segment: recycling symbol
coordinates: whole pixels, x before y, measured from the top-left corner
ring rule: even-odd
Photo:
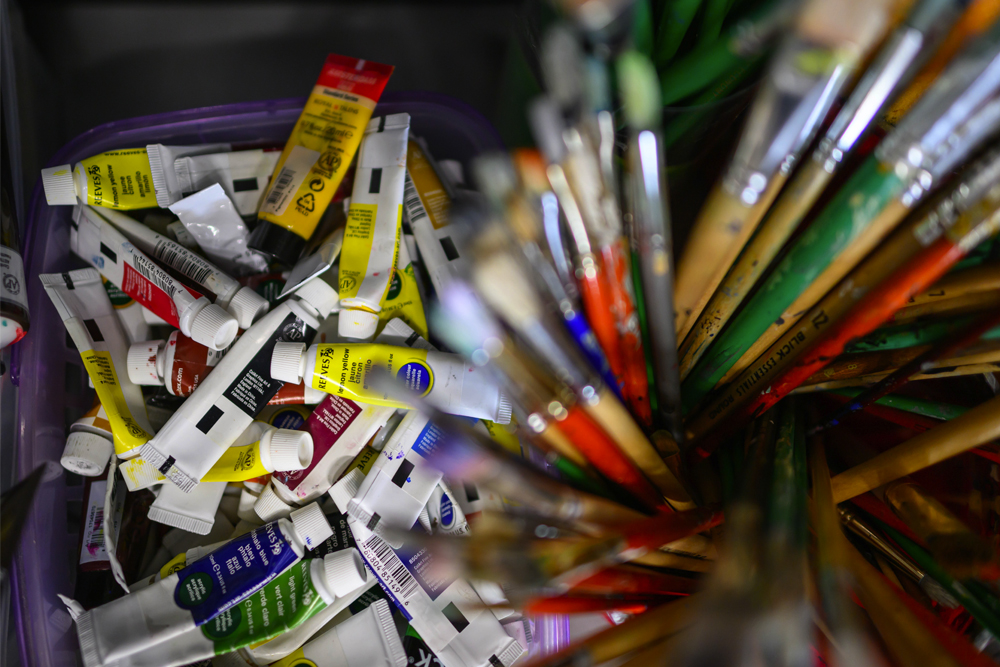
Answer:
[[[3,277],[3,286],[13,295],[18,295],[20,292],[20,283],[16,276],[12,274],[8,274]]]
[[[297,200],[297,207],[309,213],[313,212],[315,207],[315,199],[313,194],[310,192],[305,194]]]

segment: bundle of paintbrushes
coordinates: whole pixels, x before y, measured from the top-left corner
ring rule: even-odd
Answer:
[[[987,665],[1000,656],[1000,473],[1000,388],[994,375],[1000,368],[1000,3],[985,0],[605,1],[564,1],[537,46],[543,93],[525,109],[537,148],[479,158],[471,174],[479,193],[456,198],[450,210],[451,238],[464,259],[440,286],[431,317],[431,335],[497,381],[511,401],[516,432],[490,435],[438,410],[383,377],[375,385],[422,411],[444,434],[431,464],[491,495],[468,535],[385,533],[436,556],[426,578],[497,582],[505,595],[480,597],[497,614],[603,614],[609,626],[531,664],[808,665]],[[752,87],[751,102],[736,121],[739,135],[689,230],[671,229],[670,201],[692,196],[671,186],[671,145],[694,126],[663,114],[664,106],[717,98],[739,80]]]

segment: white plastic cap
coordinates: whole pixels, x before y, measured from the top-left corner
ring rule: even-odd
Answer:
[[[337,291],[323,280],[319,280],[314,278],[302,285],[295,291],[294,296],[306,302],[318,311],[321,318],[326,318],[337,306],[339,302],[339,296]]]
[[[330,525],[318,503],[314,502],[304,507],[293,511],[288,515],[302,543],[310,550],[314,548],[332,536],[333,532]]]
[[[155,340],[135,343],[130,346],[127,355],[127,368],[128,376],[132,383],[139,385],[161,386],[165,384],[164,373],[164,360],[161,352],[165,347],[165,340]]]
[[[259,524],[259,518],[254,511],[254,506],[259,496],[248,489],[244,487],[241,491],[237,513],[239,520],[255,524]]]
[[[282,471],[303,470],[311,464],[314,450],[312,437],[308,432],[288,429],[270,429],[261,437],[260,446],[260,452],[263,465],[269,472]]]
[[[442,159],[437,161],[437,165],[448,179],[457,185],[461,185],[465,183],[463,165],[457,160]]]
[[[295,343],[277,342],[274,348],[270,366],[270,373],[272,378],[279,381],[292,384],[299,384],[305,372],[305,361],[306,345],[302,343]]]
[[[269,309],[270,303],[251,288],[244,286],[239,289],[226,306],[226,310],[235,317],[240,328],[244,330],[250,327],[256,319],[266,313]]]
[[[355,309],[348,309],[340,311],[338,325],[338,333],[340,337],[365,341],[371,340],[375,334],[379,319],[377,314],[365,310]]]
[[[113,450],[113,444],[110,439],[96,434],[82,431],[77,431],[69,433],[61,460],[62,466],[70,471],[84,476],[93,477],[100,475],[108,464]]]
[[[512,418],[512,404],[510,399],[504,391],[499,391],[498,404],[496,415],[495,423],[504,425],[510,423]]]
[[[42,183],[48,205],[73,205],[77,203],[77,196],[73,174],[72,165],[67,164],[41,170]]]
[[[324,561],[325,578],[327,587],[337,598],[342,598],[366,583],[368,579],[368,571],[359,552],[353,548],[347,548],[325,556]]]
[[[340,512],[346,515],[349,502],[356,496],[366,476],[364,472],[359,468],[354,468],[330,488],[329,494]]]
[[[266,523],[282,518],[288,517],[293,509],[293,507],[285,503],[275,492],[270,484],[269,484],[260,495],[254,506],[254,510],[259,517]]]
[[[191,325],[191,339],[214,350],[225,350],[234,340],[239,328],[237,321],[233,316],[216,304],[209,304],[196,314]]]

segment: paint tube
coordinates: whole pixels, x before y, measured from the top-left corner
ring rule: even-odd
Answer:
[[[333,198],[358,149],[364,128],[393,70],[392,66],[330,54],[281,155],[258,215],[260,221],[251,238],[250,248],[269,254],[288,266],[294,265]]]
[[[89,205],[121,209],[138,209],[156,207],[157,203],[154,191],[153,175],[147,148],[133,148],[105,152],[83,160],[75,165],[66,164],[41,170],[41,179],[48,205],[75,205],[78,199]],[[206,144],[197,146],[174,146],[170,148],[176,156],[215,152],[229,149],[229,144]]]
[[[60,274],[40,274],[40,279],[76,346],[107,415],[114,438],[115,451],[119,456],[128,455],[152,437],[152,428],[148,422],[141,389],[130,381],[125,371],[127,350],[126,336],[101,283],[100,275],[93,269],[84,269]],[[92,461],[97,465],[104,465],[99,461]]]
[[[450,489],[442,479],[434,488],[426,505],[429,524],[432,532],[450,535],[467,535],[469,531],[469,526],[465,515]]]
[[[313,456],[313,442],[309,433],[296,430],[277,429],[263,422],[254,421],[234,443],[222,455],[200,481],[205,482],[240,482],[257,478],[279,470],[297,470],[309,465]],[[164,482],[166,477],[139,456],[121,464],[122,472],[130,491],[148,487]]]
[[[156,500],[150,508],[149,513],[150,520],[201,535],[206,535],[212,530],[216,514],[226,487],[226,482],[204,482],[188,493],[173,485],[168,484],[161,488]]]
[[[197,252],[201,252],[200,247],[195,239],[186,229],[180,220],[175,220],[166,226],[165,231],[168,237],[175,241],[187,249]]]
[[[87,479],[85,484],[76,581],[72,597],[86,608],[94,607],[109,601],[119,592],[113,582],[110,561],[104,542],[105,510],[104,503],[107,487],[107,476],[93,477]]]
[[[265,272],[269,266],[264,256],[248,247],[249,232],[246,225],[221,186],[216,184],[170,205],[170,210],[177,215],[181,222],[209,258],[229,273],[237,277]]]
[[[256,216],[258,205],[280,155],[280,151],[267,151],[259,149],[230,152],[222,152],[190,156],[175,157],[172,151],[162,152],[149,145],[150,163],[154,164],[154,154],[164,168],[161,175],[154,168],[153,179],[159,205],[165,208],[188,195],[205,189],[218,183],[233,202],[241,216]]]
[[[407,530],[413,526],[442,476],[438,470],[427,463],[426,458],[434,449],[443,433],[424,416],[415,411],[409,411],[390,438],[355,495],[347,504],[347,514],[373,532],[391,542],[390,533],[395,530]]]
[[[392,415],[393,409],[380,406],[358,404],[350,400],[328,395],[316,408],[306,421],[302,428],[312,436],[315,452],[312,463],[304,469],[276,472],[271,479],[276,493],[285,503],[303,503],[322,496],[344,472],[372,437]]]
[[[207,375],[225,355],[228,350],[216,351],[199,344],[175,330],[166,340],[149,340],[130,345],[127,361],[129,377],[135,384],[149,386],[164,386],[172,396],[189,397]],[[303,384],[284,384],[269,401],[268,405],[301,404],[315,405],[322,401],[326,394]]]
[[[442,293],[448,282],[461,275],[464,261],[451,234],[448,216],[450,200],[447,190],[435,170],[431,158],[417,141],[412,140],[408,142],[407,157],[407,174],[404,201],[407,218],[434,289],[438,294]]]
[[[301,428],[311,435],[314,443],[314,456],[311,464],[303,469],[276,472],[272,477],[272,485],[279,498],[287,504],[308,502],[325,494],[379,429],[393,414],[393,408],[360,404],[340,397],[328,395],[316,408]]]
[[[367,457],[359,465],[354,466],[354,462],[344,474],[329,490],[330,497],[338,511],[346,516],[348,505],[358,492],[372,466],[378,459],[379,452],[367,446],[356,458],[355,463],[362,457]],[[370,450],[374,455],[368,454]]]
[[[320,558],[305,559],[296,564],[247,599],[219,614],[201,627],[188,629],[170,640],[149,645],[114,662],[102,663],[107,667],[169,667],[185,665],[228,653],[265,641],[297,627],[327,607],[338,602],[338,592],[348,597],[359,587],[357,583],[367,576],[355,552],[344,552]],[[87,666],[101,664],[84,660]]]
[[[100,476],[104,471],[114,450],[113,437],[108,417],[98,397],[95,396],[94,405],[86,414],[72,424],[60,462],[69,471],[88,477]]]
[[[402,408],[409,406],[382,393],[367,388],[366,375],[372,368],[379,367],[393,374],[409,388],[443,411],[453,414],[490,420],[501,424],[511,422],[512,405],[505,393],[487,376],[487,372],[468,363],[459,356],[435,351],[366,343],[306,346],[297,342],[275,345],[271,369],[272,376],[283,381],[296,383],[301,380],[319,390],[358,402]]]
[[[235,317],[241,329],[249,328],[257,318],[267,312],[269,304],[251,288],[243,286],[216,266],[182,245],[163,236],[125,214],[114,210],[94,211],[117,228],[142,251],[191,281],[213,295],[215,303],[226,310]]]
[[[402,640],[408,663],[420,667],[444,667],[437,657],[427,646],[412,625],[408,625]]]
[[[319,325],[317,318],[326,317],[336,300],[335,292],[322,281],[313,280],[300,288],[296,295],[273,309],[245,332],[153,439],[143,446],[141,455],[169,479],[186,491],[190,491],[253,420],[282,385],[281,381],[274,379],[269,370],[273,348],[276,342],[309,339]]]
[[[99,270],[102,275],[131,297],[171,325],[197,341],[215,349],[223,349],[231,343],[238,330],[238,323],[231,315],[217,305],[210,303],[208,298],[184,285],[128,241],[124,235],[89,207],[81,207],[70,232],[70,245],[73,252]]]
[[[138,341],[148,340],[150,336],[150,328],[143,315],[143,307],[137,302],[110,281],[102,278],[104,287],[126,333],[129,342],[134,343]]]
[[[510,667],[523,652],[522,646],[507,634],[467,581],[460,578],[425,578],[424,574],[435,570],[434,556],[429,549],[393,548],[355,519],[349,518],[349,524],[363,558],[386,592],[444,667],[475,667],[487,665]]]
[[[249,664],[266,665],[289,656],[319,633],[359,613],[379,600],[389,601],[373,577],[368,577],[364,584],[350,594],[338,597],[334,604],[328,606],[312,616],[299,626],[262,644],[239,650],[239,657]],[[314,557],[323,557],[346,550],[356,551],[356,547],[345,515],[326,515],[333,529],[333,535],[317,547],[313,553]]]
[[[7,347],[25,336],[30,326],[30,317],[27,298],[27,286],[21,249],[19,226],[13,201],[8,197],[13,195],[12,185],[5,179],[0,190],[0,349]],[[9,171],[4,174],[9,175]]]
[[[89,611],[77,620],[77,630],[86,665],[110,664],[140,650],[176,637],[188,630],[202,626],[256,593],[298,563],[307,549],[312,549],[333,534],[330,527],[318,505],[313,504],[294,513],[290,520],[283,519],[260,527],[239,538],[232,540],[203,558],[192,562],[179,571],[146,588],[123,598]]]
[[[388,293],[393,272],[397,264],[402,214],[407,144],[410,120],[409,114],[394,114],[370,120],[360,150],[345,232],[339,272],[340,302],[339,333],[341,337],[370,341],[375,335],[382,304]]]
[[[307,643],[301,648],[280,661],[273,663],[276,667],[289,667],[312,664],[318,667],[404,667],[408,661],[400,639],[396,631],[389,605],[385,600],[379,600],[360,613],[354,615]]]
[[[382,328],[391,320],[399,318],[404,321],[424,339],[428,336],[427,322],[416,273],[416,268],[407,245],[401,241],[399,245],[397,260],[379,315],[379,324]]]

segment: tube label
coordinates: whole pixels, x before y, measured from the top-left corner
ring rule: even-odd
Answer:
[[[305,559],[296,564],[238,604],[229,608],[202,625],[202,634],[213,642],[216,656],[245,647],[262,643],[302,623],[326,606],[311,580],[310,567],[314,559]]]
[[[168,375],[166,379],[168,389],[174,396],[185,397],[193,393],[211,370],[218,364],[225,354],[225,350],[216,351],[198,343],[175,330],[168,339],[167,344],[168,348],[173,347],[173,362],[167,371]]]
[[[178,583],[175,589],[174,598],[177,605],[190,611],[196,625],[202,625],[214,617],[232,607],[264,587],[298,560],[298,556],[279,530],[277,522],[272,522],[234,539],[208,555],[189,564],[178,573]]]
[[[390,399],[384,394],[369,388],[366,375],[373,367],[380,367],[391,373],[410,390],[421,396],[427,396],[433,388],[435,376],[427,360],[427,350],[375,344],[341,345],[319,344],[317,348],[312,384],[315,389],[363,403],[407,408],[405,404]]]
[[[307,324],[298,318],[294,313],[290,313],[277,328],[275,335],[265,342],[238,376],[222,395],[251,418],[256,417],[282,386],[281,382],[273,379],[270,374],[270,364],[276,342],[296,342],[305,340],[311,333]]]
[[[248,445],[228,448],[201,480],[205,482],[215,482],[219,481],[236,482],[243,481],[268,474],[269,472],[261,462],[259,441]]]
[[[80,354],[88,374],[92,381],[111,424],[116,453],[122,454],[142,445],[153,436],[146,431],[133,419],[120,385],[110,352],[90,350]]]
[[[148,208],[157,206],[146,148],[131,149],[107,152],[81,161],[79,165],[87,179],[87,204],[119,209],[133,209]]]
[[[280,157],[258,217],[291,231],[306,239],[310,237],[334,195],[359,146],[364,128],[393,70],[387,65],[332,54],[327,57],[322,72]]]

